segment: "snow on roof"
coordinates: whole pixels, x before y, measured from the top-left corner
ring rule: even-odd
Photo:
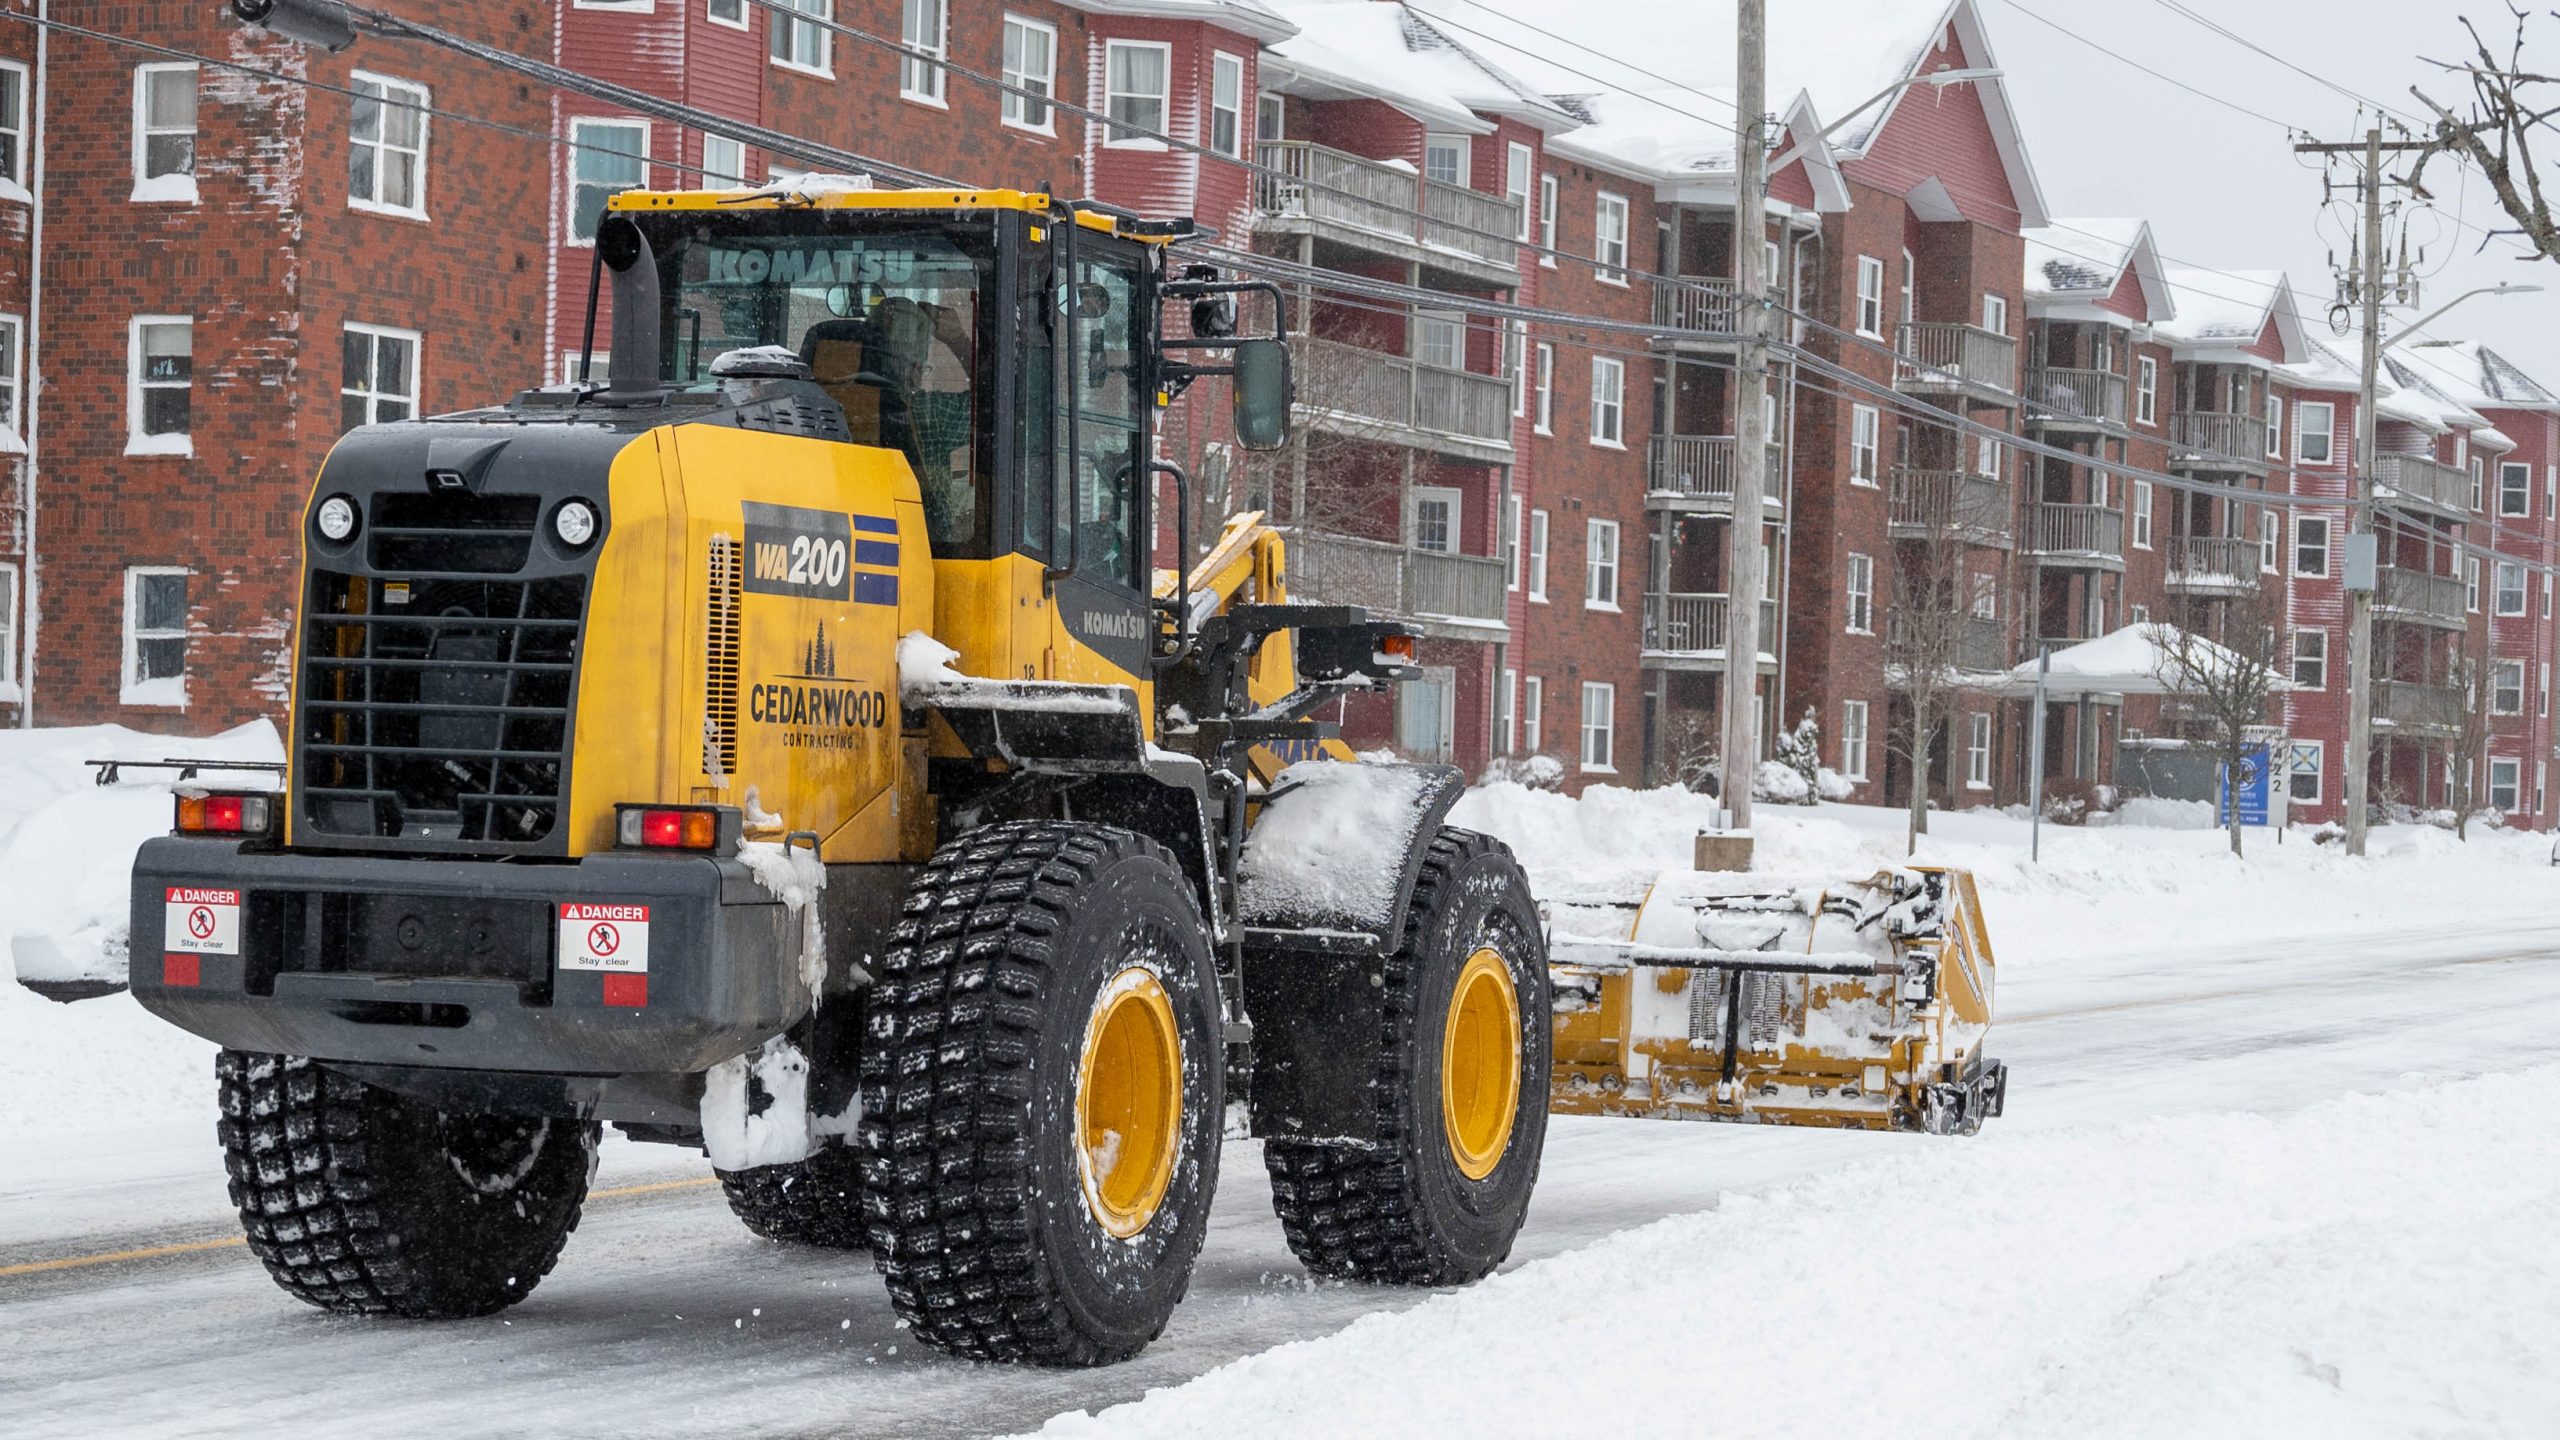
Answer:
[[[2447,378],[2426,361],[2416,360],[2402,352],[2385,352],[2382,370],[2396,388],[2393,399],[2399,401],[2403,410],[2424,413],[2435,429],[2489,430],[2489,421],[2457,396],[2442,382]],[[2379,414],[2396,414],[2392,406],[2384,403],[2376,408]]]
[[[2307,342],[2304,358],[2296,362],[2277,367],[2276,372],[2279,378],[2298,388],[2334,391],[2359,391],[2361,383],[2359,365],[2324,340],[2314,339]]]
[[[2175,298],[2169,288],[2146,221],[2132,218],[2062,218],[2024,232],[2026,293],[2029,301],[2100,300],[2113,292],[2128,266],[2134,268],[2155,322],[2175,315]]]
[[[2175,626],[2160,621],[2130,624],[2097,638],[2051,652],[2044,680],[2048,695],[2072,696],[2087,693],[2163,696],[2183,689],[2186,669],[2207,673],[2226,670],[2242,663],[2234,652],[2199,636],[2186,636]],[[2039,662],[2030,660],[2009,670],[2003,690],[2030,694],[2038,681]],[[2188,646],[2183,664],[2179,652],[2183,642]],[[2273,688],[2290,688],[2278,681]]]
[[[1476,134],[1492,128],[1476,112],[1511,116],[1553,133],[1571,129],[1580,123],[1575,115],[1409,6],[1364,0],[1292,0],[1276,7],[1296,33],[1272,45],[1262,64],[1267,87],[1316,99],[1363,97],[1381,100],[1429,124]]]
[[[2560,396],[2555,396],[2505,359],[2473,341],[2439,342],[2414,340],[2402,347],[2406,362],[2431,387],[2449,399],[2475,410],[2560,408]]]
[[[2284,272],[2272,270],[2230,272],[2189,268],[2170,268],[2165,274],[2178,306],[2175,319],[2158,327],[2170,340],[2186,342],[2236,341],[2242,344],[2254,342],[2265,328],[2271,309],[2289,287]]]

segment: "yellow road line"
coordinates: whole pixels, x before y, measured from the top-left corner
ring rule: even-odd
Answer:
[[[239,1235],[221,1238],[176,1243],[0,1266],[0,1278],[53,1272],[244,1246],[246,1241]],[[716,1177],[699,1177],[617,1187],[590,1192],[588,1200],[631,1197],[700,1188],[718,1184]]]

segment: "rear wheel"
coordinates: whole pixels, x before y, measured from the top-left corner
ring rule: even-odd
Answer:
[[[717,1173],[731,1209],[753,1233],[774,1241],[844,1249],[863,1249],[869,1246],[869,1230],[860,1203],[860,1159],[849,1145],[831,1141],[802,1162]]]
[[[329,1071],[305,1058],[225,1050],[217,1058],[222,1140],[233,1203],[238,1207],[249,1245],[281,1288],[310,1304],[335,1312],[442,1318],[492,1314],[524,1298],[551,1269],[578,1220],[591,1175],[598,1135],[595,1123],[450,1111]]]
[[[860,1134],[873,1246],[895,1309],[922,1341],[958,1355],[1064,1365],[1107,1364],[1134,1355],[1161,1331],[1188,1284],[1215,1186],[1223,1092],[1220,1011],[1205,926],[1189,881],[1162,847],[1125,830],[1062,821],[994,825],[945,844],[915,884],[872,991]]]
[[[1369,1141],[1269,1139],[1264,1151],[1277,1211],[1290,1247],[1311,1270],[1326,1276],[1413,1285],[1458,1284],[1481,1278],[1506,1259],[1526,1211],[1542,1156],[1549,1086],[1552,1006],[1544,946],[1525,879],[1506,847],[1483,835],[1446,827],[1431,841],[1406,914],[1400,948],[1382,964],[1380,1023],[1373,1033],[1342,1035],[1338,1063],[1368,1067],[1375,1107]]]

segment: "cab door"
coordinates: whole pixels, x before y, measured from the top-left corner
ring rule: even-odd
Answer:
[[[1058,337],[1054,483],[1063,491],[1046,510],[1053,520],[1046,547],[1052,567],[1072,566],[1057,582],[1054,594],[1059,624],[1074,640],[1138,681],[1146,679],[1154,620],[1149,597],[1152,574],[1152,351],[1148,328],[1154,305],[1148,257],[1138,245],[1087,231],[1077,236],[1072,276],[1059,295]]]

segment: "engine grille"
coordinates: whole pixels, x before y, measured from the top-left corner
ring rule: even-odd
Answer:
[[[475,495],[462,491],[386,492],[373,496],[370,507],[370,566],[377,572],[394,575],[411,572],[511,574],[523,569],[530,555],[541,502],[537,495]]]
[[[524,579],[384,579],[315,569],[310,575],[298,716],[299,786],[304,824],[317,834],[525,846],[543,842],[555,828],[564,797],[566,741],[587,584],[583,576]]]

